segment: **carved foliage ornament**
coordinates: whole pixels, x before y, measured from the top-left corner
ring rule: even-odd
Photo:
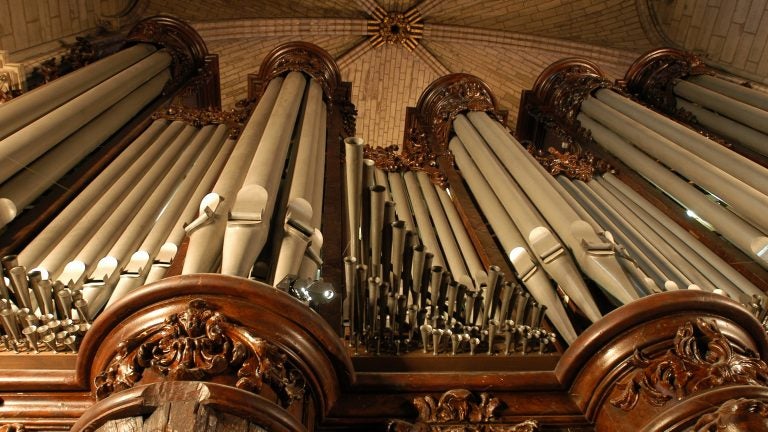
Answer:
[[[488,112],[503,121],[495,107],[495,100],[486,84],[477,78],[467,74],[452,74],[444,77],[432,83],[422,95],[417,105],[418,110],[425,121],[425,127],[429,128],[433,137],[433,142],[442,149],[447,148],[449,135],[452,122],[458,114],[468,111],[483,111]]]
[[[181,121],[198,128],[209,125],[217,125],[221,124],[226,125],[229,129],[229,137],[233,139],[237,138],[242,130],[252,107],[243,101],[239,101],[234,109],[226,111],[210,108],[206,109],[194,108],[181,105],[172,105],[156,112],[152,114],[152,120],[163,119],[170,121]]]
[[[279,46],[267,55],[261,66],[259,75],[263,83],[267,83],[272,79],[287,72],[297,71],[305,73],[318,81],[323,89],[326,99],[330,103],[333,99],[335,92],[341,81],[338,67],[331,56],[320,47],[304,42],[293,42]]]
[[[619,396],[611,400],[611,404],[626,411],[633,410],[641,397],[650,405],[660,407],[673,399],[680,400],[695,393],[729,384],[752,385],[768,385],[768,365],[750,352],[743,355],[734,352],[730,342],[720,331],[714,321],[708,322],[700,318],[694,323],[688,322],[679,328],[675,337],[673,347],[660,357],[650,360],[637,349],[628,363],[635,369],[625,381],[617,386]]]
[[[677,108],[676,97],[673,91],[674,86],[678,80],[683,79],[689,76],[711,73],[710,69],[703,63],[701,59],[693,54],[673,49],[666,48],[649,52],[635,61],[626,74],[625,80],[628,91],[644,102],[671,115],[687,116],[686,112],[679,112]]]
[[[413,424],[397,420],[390,422],[388,431],[393,432],[534,432],[539,430],[537,422],[530,420],[521,423],[509,424],[498,422],[494,414],[502,405],[502,401],[486,393],[481,393],[478,397],[468,390],[462,389],[456,389],[445,392],[437,402],[431,395],[415,398],[413,403],[419,414],[417,422]]]
[[[15,424],[11,424],[0,426],[0,432],[26,432],[27,430],[22,424],[14,423]]]
[[[431,151],[426,143],[426,136],[415,127],[409,129],[405,147],[401,153],[397,144],[385,147],[373,147],[367,144],[364,148],[364,157],[373,160],[377,168],[390,172],[421,171],[426,172],[432,183],[444,188],[449,187],[447,177],[438,167],[437,156]]]
[[[527,149],[546,170],[553,176],[564,175],[571,179],[577,179],[586,182],[591,180],[596,173],[604,173],[610,170],[609,165],[603,161],[597,158],[591,153],[587,151],[582,151],[578,153],[561,152],[552,147],[548,148],[546,153],[542,150],[529,145]]]
[[[193,28],[179,20],[168,16],[158,16],[145,19],[136,24],[131,30],[127,38],[132,41],[151,43],[164,47],[171,55],[173,59],[172,66],[172,82],[177,85],[184,79],[197,73],[199,69],[203,67],[208,52],[205,43],[199,35]]]
[[[751,399],[741,398],[727,401],[720,406],[715,412],[706,414],[699,418],[692,430],[694,432],[747,432],[768,431],[768,401],[763,399]]]
[[[267,341],[254,336],[248,329],[233,323],[203,300],[198,299],[190,302],[188,308],[179,314],[173,314],[164,321],[120,343],[117,353],[102,373],[94,378],[97,399],[102,399],[113,393],[133,387],[141,380],[145,370],[149,370],[169,381],[198,381],[221,375],[231,374],[237,377],[236,388],[260,394],[264,384],[270,386],[277,395],[284,406],[289,406],[295,400],[303,399],[305,391],[305,381],[303,375],[286,361],[287,357],[280,349]]]

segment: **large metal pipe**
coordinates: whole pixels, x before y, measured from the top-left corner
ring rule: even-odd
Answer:
[[[307,80],[301,72],[291,72],[286,77],[277,100],[265,128],[242,186],[234,199],[225,231],[221,273],[225,274],[246,277],[267,240],[272,215],[277,197],[278,189],[302,97]]]
[[[13,102],[0,105],[0,139],[4,138],[59,106],[72,99],[126,68],[155,52],[156,48],[149,44],[137,44],[63,76],[47,84],[15,98]]]
[[[768,111],[768,95],[763,92],[713,76],[704,74],[700,75],[687,76],[686,80],[693,83],[714,91],[728,96],[734,99],[751,105],[760,109]]]
[[[618,262],[610,244],[601,239],[588,223],[580,219],[567,202],[554,190],[533,165],[538,163],[499,123],[492,120],[486,112],[470,112],[466,115],[478,129],[498,158],[536,206],[571,250],[581,269],[611,296],[623,304],[629,303],[638,297],[628,277]]]
[[[349,256],[356,258],[360,262],[365,261],[361,255],[360,234],[362,214],[362,188],[363,166],[363,151],[364,141],[360,138],[355,137],[345,138],[345,162],[346,196],[346,205],[348,216],[347,226],[349,245]]]
[[[14,174],[111,106],[134,90],[139,86],[167,68],[171,62],[171,55],[165,52],[156,52],[66,103],[2,140],[0,146],[0,182],[4,182]]]
[[[403,178],[401,173],[397,172],[389,172],[387,174],[393,199],[396,205],[395,209],[398,219],[404,222],[406,231],[417,232],[411,210],[410,205]]]
[[[113,134],[161,92],[170,75],[165,72],[157,75],[53,148],[0,186],[0,215],[15,216],[55,182],[74,167],[77,163]],[[11,221],[12,217],[0,217],[0,227]]]
[[[467,286],[473,286],[473,282],[468,271],[452,228],[443,208],[434,186],[425,172],[420,171],[416,173],[417,179],[423,195],[438,238],[448,264],[448,268],[455,280]]]
[[[582,112],[577,118],[584,127],[588,129],[599,144],[618,157],[626,164],[673,197],[687,208],[703,218],[714,227],[718,232],[761,265],[768,268],[768,238],[750,225],[731,212],[706,198],[702,193],[611,131]]]
[[[488,275],[473,244],[450,195],[448,191],[436,185],[433,185],[436,191],[454,234],[461,253],[474,282],[476,287],[486,283]]]
[[[83,220],[72,231],[76,232],[82,230],[88,233],[87,240],[76,246],[73,251],[80,247],[73,260],[69,262],[62,273],[54,268],[47,268],[50,274],[50,279],[58,279],[60,274],[64,283],[74,280],[76,287],[84,281],[90,270],[94,268],[99,257],[103,257],[110,247],[140,211],[147,199],[155,193],[146,193],[154,188],[162,190],[170,187],[173,183],[162,186],[162,181],[169,172],[184,171],[188,168],[187,164],[202,142],[198,140],[194,142],[195,148],[193,153],[183,150],[197,133],[197,129],[190,125],[186,125],[167,147],[164,152],[155,159],[138,180],[133,182],[122,190],[121,196],[114,202],[112,211],[97,224],[82,226]],[[73,272],[67,271],[73,262],[78,270]],[[183,162],[176,171],[172,168],[178,160]],[[156,200],[160,200],[166,196],[158,196]],[[136,228],[143,229],[143,225]]]
[[[184,178],[152,230],[126,264],[118,282],[106,306],[107,307],[147,281],[147,284],[155,280],[146,281],[151,269],[155,269],[154,276],[160,278],[164,276],[165,271],[171,264],[181,243],[186,235],[184,226],[195,217],[200,200],[211,189],[235,146],[236,140],[225,137],[228,131],[227,127],[221,125],[216,128],[212,142],[224,142],[211,164],[204,162],[211,158],[205,153],[196,161],[189,174]],[[210,146],[214,151],[218,146]]]
[[[685,80],[679,80],[675,85],[673,89],[675,94],[721,114],[764,133],[768,133],[768,111],[756,107],[746,103],[741,102],[730,97]]]
[[[307,252],[303,258],[299,271],[299,277],[304,278],[310,278],[314,279],[317,275],[320,264],[321,251],[323,244],[323,236],[320,230],[322,223],[326,159],[326,153],[327,107],[323,103],[320,108],[320,116],[316,130],[318,144],[315,148],[315,152],[313,159],[315,166],[313,171],[314,175],[314,180],[312,183],[312,199],[311,203],[313,208],[312,223],[314,229]]]
[[[711,164],[723,170],[759,191],[768,191],[768,169],[711,140],[691,129],[669,118],[655,112],[611,90],[603,89],[595,93],[598,100],[647,127],[671,141],[707,161]],[[729,126],[736,125],[740,128],[749,130],[755,135],[765,137],[762,133],[692,104],[677,97],[679,106],[690,110],[695,113],[708,112],[714,117],[718,117]],[[757,144],[768,151],[768,144],[764,142]],[[752,141],[760,141],[755,139],[759,137],[753,137]]]
[[[135,173],[138,169],[130,170],[136,160],[142,157],[149,159],[162,150],[162,145],[154,145],[157,139],[168,126],[168,122],[164,120],[156,120],[108,166],[50,223],[19,253],[19,261],[27,268],[38,266],[42,260],[50,251],[69,231],[75,222],[80,219],[102,196],[107,195],[110,187],[128,174]],[[174,127],[174,133],[178,132],[181,125]],[[131,177],[126,181],[131,181]]]
[[[214,271],[214,266],[221,256],[228,215],[234,201],[235,196],[243,183],[245,174],[256,151],[256,144],[260,141],[270,114],[280,91],[284,79],[279,77],[271,80],[244,128],[226,165],[211,191],[200,201],[198,217],[187,225],[186,231],[190,238],[182,274],[202,273]]]
[[[637,147],[729,204],[737,212],[768,233],[768,196],[745,183],[689,151],[624,115],[597,99],[590,97],[584,100],[581,106],[581,112],[588,115],[627,140]]]
[[[315,180],[315,174],[317,153],[316,149],[319,145],[317,130],[321,115],[320,110],[322,103],[322,88],[316,80],[310,80],[306,98],[295,162],[288,194],[287,206],[284,224],[284,233],[274,270],[274,282],[275,286],[288,275],[297,275],[299,271],[305,252],[316,227],[313,223],[313,215],[321,210],[313,207],[313,184]]]
[[[768,155],[768,135],[751,128],[733,120],[680,98],[676,98],[676,106],[689,112],[695,116],[696,121],[730,141],[748,148],[764,155]],[[753,170],[746,169],[742,171],[735,172],[728,170],[748,182],[751,177],[743,175]],[[719,145],[717,145],[733,155],[734,159],[738,154]],[[720,165],[725,168],[724,164]],[[763,168],[759,164],[758,167]]]
[[[654,219],[657,225],[664,228],[672,235],[676,236],[687,246],[700,256],[705,261],[711,265],[721,273],[725,279],[731,282],[741,290],[749,295],[763,295],[763,292],[725,261],[679,225],[611,173],[606,173],[599,180],[604,182],[625,197],[625,202],[633,202],[634,208],[640,211],[644,220]]]
[[[432,266],[437,266],[444,267],[445,263],[439,242],[438,242],[423,195],[420,188],[416,173],[409,171],[403,174],[407,192],[413,211],[418,229],[419,236],[427,251],[433,254]]]
[[[459,154],[458,147],[462,147],[478,167],[483,166],[482,175],[494,191],[499,191],[496,196],[533,252],[546,271],[566,292],[591,320],[596,321],[602,316],[579,272],[564,247],[549,229],[547,225],[515,182],[494,156],[478,132],[464,116],[457,116],[454,122],[454,129],[460,139],[451,141],[450,147],[454,154]]]

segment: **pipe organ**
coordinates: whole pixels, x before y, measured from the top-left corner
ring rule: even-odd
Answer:
[[[767,275],[768,186],[763,142],[766,95],[718,78],[686,55],[662,49],[639,58],[621,81],[611,84],[591,62],[568,58],[547,68],[523,98],[516,129],[512,134],[490,88],[476,76],[452,73],[433,82],[407,112],[403,147],[366,145],[366,137],[356,137],[351,88],[328,53],[308,42],[277,46],[248,79],[248,97],[231,112],[221,112],[216,59],[191,27],[168,16],[138,22],[119,52],[0,105],[0,246],[3,255],[0,282],[0,430],[265,430],[288,431],[385,429],[389,431],[448,430],[518,431],[703,430],[712,422],[735,423],[727,414],[738,411],[751,430],[758,430],[760,408],[768,402]]]

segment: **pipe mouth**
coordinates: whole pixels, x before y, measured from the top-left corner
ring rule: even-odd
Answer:
[[[0,198],[0,227],[4,226],[14,220],[18,213],[17,208],[14,202],[7,198]]]
[[[365,144],[365,140],[363,138],[357,137],[349,137],[344,139],[345,144],[352,145],[361,146]]]
[[[768,237],[756,237],[751,243],[751,249],[753,253],[763,261],[763,265],[768,262]]]

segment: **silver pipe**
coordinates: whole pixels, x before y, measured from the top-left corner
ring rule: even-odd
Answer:
[[[396,205],[396,211],[398,219],[404,221],[406,231],[417,232],[412,213],[411,212],[409,199],[405,187],[404,181],[400,172],[389,172],[387,174],[392,194],[393,199]]]
[[[361,206],[362,198],[363,156],[364,141],[360,138],[354,137],[344,139],[345,145],[346,207],[348,214],[348,235],[350,256],[361,259],[360,240],[361,219],[362,210]]]
[[[68,235],[75,235],[70,233],[76,221],[82,220],[89,212],[95,212],[94,208],[105,211],[111,209],[111,205],[97,206],[99,201],[112,202],[120,193],[118,186],[132,182],[135,176],[140,173],[144,165],[161,151],[165,142],[177,133],[182,124],[177,124],[170,132],[166,132],[169,124],[163,120],[157,120],[146,130],[108,166],[50,223],[19,253],[19,260],[27,267],[40,266],[41,261],[48,255],[53,252],[52,248]],[[87,232],[78,234],[78,240],[73,243],[80,243]],[[66,257],[56,261],[61,262],[65,261]],[[163,140],[157,139],[163,135]]]
[[[168,67],[171,62],[171,55],[165,52],[156,52],[103,82],[0,141],[0,158],[3,162],[0,166],[0,183],[5,181],[38,157],[124,97],[140,85]]]
[[[0,186],[0,214],[15,216],[71,169],[84,157],[90,153],[131,119],[140,110],[160,93],[169,77],[168,71],[157,75],[64,140],[16,175]],[[4,225],[13,218],[0,219],[0,225]]]
[[[768,238],[764,235],[729,211],[712,202],[696,189],[669,171],[588,116],[582,113],[577,118],[584,127],[591,131],[596,141],[650,181],[710,223],[726,238],[764,267],[768,268]]]
[[[416,220],[420,237],[428,252],[433,253],[433,265],[440,266],[444,266],[443,256],[431,222],[429,213],[422,194],[417,176],[414,172],[410,171],[403,174],[405,182],[407,193],[409,197]]]
[[[715,76],[703,74],[701,75],[695,75],[687,77],[686,80],[690,82],[706,88],[713,91],[726,95],[734,99],[748,104],[760,109],[768,111],[768,95],[760,91],[721,79]]]
[[[676,98],[676,106],[685,110],[693,114],[698,122],[729,140],[753,150],[763,155],[768,155],[768,135],[751,128],[733,120],[680,98]],[[744,175],[744,172],[728,170],[733,174],[747,181],[751,178]],[[737,158],[738,154],[718,144],[725,151],[730,152],[732,158]],[[749,163],[753,162],[745,158]],[[750,164],[744,164],[750,167]]]
[[[598,100],[591,97],[585,99],[581,106],[581,112],[596,120],[648,154],[715,195],[721,198],[752,223],[768,233],[768,196],[741,181],[714,165],[631,119]]]
[[[230,211],[224,238],[221,273],[246,277],[266,242],[277,196],[278,189],[291,138],[307,80],[301,72],[290,72],[285,79],[278,98],[268,120],[242,186],[235,197]]]
[[[684,80],[679,80],[673,87],[674,93],[690,101],[717,112],[730,118],[764,133],[768,133],[768,112],[761,109],[734,99],[730,97],[708,89]]]
[[[452,197],[446,189],[441,188],[437,185],[433,185],[444,210],[450,226],[453,232],[460,251],[474,282],[476,287],[478,287],[486,282],[488,276],[484,268],[476,249],[470,238],[453,201]]]
[[[370,205],[371,209],[370,214],[370,235],[369,233],[371,255],[370,264],[371,273],[373,276],[382,277],[381,259],[382,247],[382,234],[384,218],[385,197],[386,187],[379,185],[375,185],[369,189],[370,193]]]
[[[41,87],[15,98],[13,104],[8,103],[0,105],[0,139],[4,138],[36,119],[116,74],[155,52],[156,48],[149,44],[137,44],[63,76]]]
[[[244,128],[226,164],[211,191],[200,200],[199,216],[186,227],[186,231],[190,238],[182,274],[201,273],[214,271],[214,264],[220,259],[227,223],[227,218],[237,192],[243,184],[245,174],[256,151],[256,144],[260,141],[270,114],[280,91],[284,79],[279,77],[271,80]]]

